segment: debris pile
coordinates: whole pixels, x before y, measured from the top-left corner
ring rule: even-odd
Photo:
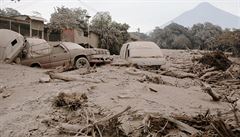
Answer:
[[[81,94],[75,93],[69,94],[62,92],[61,91],[57,97],[55,97],[54,102],[53,101],[54,106],[58,107],[62,107],[66,108],[70,110],[76,110],[82,107],[87,100],[88,99],[86,95],[87,94]]]
[[[210,52],[205,54],[200,58],[198,62],[204,64],[204,65],[208,65],[210,67],[214,67],[218,70],[222,70],[224,71],[228,69],[231,65],[232,63],[223,52],[217,51],[215,52]]]
[[[165,80],[164,82],[163,79],[162,80],[161,76],[155,76],[145,75],[140,79],[137,81],[142,82],[148,82],[158,84],[166,84]]]
[[[47,127],[52,128],[57,131],[58,135],[77,136],[81,136],[110,137],[114,136],[123,137],[127,137],[127,136],[121,127],[122,124],[119,119],[122,115],[132,107],[127,107],[119,113],[113,114],[104,114],[101,108],[88,105],[88,98],[85,94],[71,93],[72,94],[62,92],[54,98],[53,104],[55,107],[53,111],[50,119],[44,120],[42,121]]]
[[[197,58],[193,57],[192,62],[193,60],[193,63],[187,72],[196,74],[201,81],[210,84],[210,88],[214,89],[215,90],[222,96],[228,96],[233,93],[240,89],[240,81],[239,77],[240,73],[240,65],[232,61],[222,52],[207,52],[209,53],[204,53],[203,56]],[[240,97],[240,94],[237,96]]]
[[[161,115],[159,114],[147,114],[143,119],[141,127],[137,129],[137,133],[136,131],[132,133],[132,134],[140,136],[160,137],[161,136],[173,136],[173,134],[183,136],[197,136],[201,137],[206,136],[208,137],[213,136],[219,137],[217,136],[224,137],[228,136],[231,137],[236,137],[240,135],[240,133],[239,126],[234,125],[229,121],[234,121],[234,119],[229,119],[226,121],[222,120],[222,117],[219,115],[211,115],[209,110],[204,114],[199,114],[195,116],[179,115],[174,115],[170,117]]]

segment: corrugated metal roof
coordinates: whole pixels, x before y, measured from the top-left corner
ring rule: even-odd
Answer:
[[[25,15],[21,15],[17,16],[10,16],[13,18],[21,20],[26,20],[28,18],[32,20],[35,20],[44,22],[46,20],[44,18],[40,17],[33,16]]]

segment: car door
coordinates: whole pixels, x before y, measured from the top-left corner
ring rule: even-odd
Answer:
[[[59,45],[53,46],[52,51],[50,57],[51,63],[51,67],[54,68],[58,66],[61,66],[70,62],[70,54],[60,43]]]

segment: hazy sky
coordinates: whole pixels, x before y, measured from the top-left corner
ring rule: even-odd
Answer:
[[[36,11],[40,12],[45,19],[49,20],[50,16],[54,11],[54,7],[64,6],[69,8],[80,7],[87,9],[90,15],[94,16],[96,12],[101,11],[108,11],[111,13],[113,20],[123,23],[127,23],[131,26],[130,31],[136,31],[138,27],[143,32],[148,32],[155,28],[156,26],[160,26],[171,20],[179,15],[184,12],[193,8],[202,2],[208,2],[216,7],[238,16],[240,16],[240,0],[23,0],[15,3],[10,0],[0,0],[1,2],[0,8],[10,7],[16,9],[24,14],[32,15],[32,11]]]

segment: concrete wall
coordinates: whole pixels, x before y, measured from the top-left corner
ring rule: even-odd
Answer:
[[[94,47],[97,48],[99,43],[99,36],[97,34],[90,32],[89,39],[88,41],[88,37],[83,35],[85,34],[84,33],[82,29],[78,29],[80,30],[74,30],[74,37],[75,35],[74,40],[75,43],[80,43],[78,44],[82,43],[86,44],[88,43]]]
[[[90,43],[89,41],[90,45],[91,45],[96,48],[98,47],[99,43],[99,36],[98,35],[94,33],[90,33]]]
[[[74,42],[79,44],[82,43],[87,44],[88,42],[88,37],[86,37],[85,38],[84,33],[82,29],[77,29],[79,30],[75,29],[74,32]]]
[[[74,30],[70,29],[64,29],[62,32],[62,36],[61,34],[62,41],[69,42],[74,42]]]
[[[88,43],[94,47],[96,47],[97,49],[99,42],[99,37],[98,35],[94,33],[90,33],[89,37],[89,41],[87,36],[84,36],[84,31],[81,29],[64,29],[60,32],[59,30],[59,35],[61,35],[60,41],[71,42],[77,43],[80,44],[86,44]],[[44,39],[51,41],[59,41],[57,40],[59,39],[55,40],[55,34],[57,38],[58,37],[58,33],[54,34],[54,32],[50,32],[48,35],[48,39],[47,37]]]

